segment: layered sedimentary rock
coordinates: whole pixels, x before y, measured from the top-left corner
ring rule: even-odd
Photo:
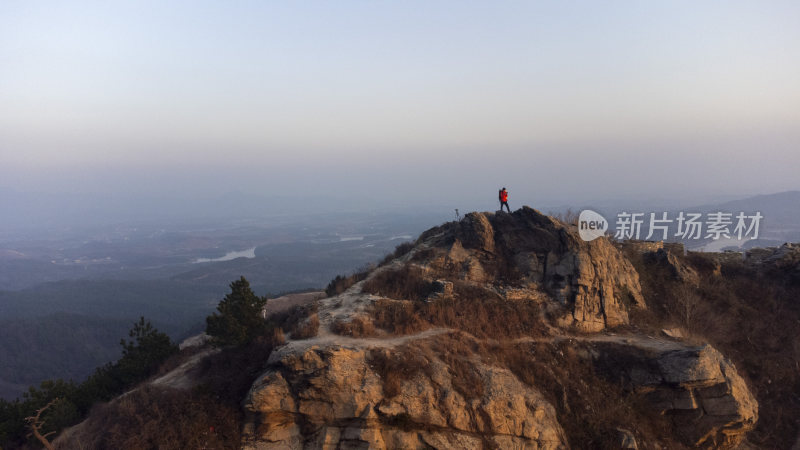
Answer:
[[[758,418],[758,405],[754,397],[732,363],[714,348],[708,345],[694,347],[654,342],[647,345],[628,344],[623,342],[597,344],[594,359],[600,369],[614,380],[622,383],[646,398],[657,411],[670,417],[680,432],[679,435],[686,445],[713,448],[733,448],[745,439],[745,434],[754,428]]]
[[[383,381],[369,363],[368,350],[336,348],[310,348],[300,354],[290,353],[274,363],[255,383],[245,402],[245,408],[249,413],[245,448],[255,449],[346,448],[448,448],[479,449],[488,446],[500,448],[553,449],[566,448],[563,432],[557,421],[554,409],[538,391],[522,383],[507,370],[480,364],[476,365],[481,395],[477,398],[466,398],[453,387],[453,379],[447,365],[436,359],[430,360],[426,369],[403,381],[391,395],[385,391]]]

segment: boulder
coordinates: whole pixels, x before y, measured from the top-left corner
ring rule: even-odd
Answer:
[[[645,253],[645,258],[650,262],[667,268],[674,279],[695,286],[699,285],[700,279],[697,271],[690,266],[684,263],[675,255],[670,251],[663,248],[653,252]]]
[[[655,341],[644,345],[638,343],[608,342],[596,345],[594,360],[601,372],[613,380],[622,382],[626,387],[645,396],[654,409],[670,417],[677,428],[686,445],[700,447],[733,448],[743,441],[747,432],[754,428],[758,418],[758,405],[754,397],[732,363],[710,345],[693,347],[671,342],[660,343]]]

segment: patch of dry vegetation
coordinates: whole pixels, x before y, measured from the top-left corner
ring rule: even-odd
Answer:
[[[334,279],[330,281],[328,285],[325,289],[325,292],[328,297],[332,297],[341,294],[351,287],[355,284],[365,279],[368,275],[371,269],[367,268],[348,275],[337,275]]]
[[[432,327],[433,325],[424,319],[420,311],[426,305],[418,302],[384,299],[376,301],[370,308],[369,313],[372,319],[373,325],[395,335],[404,335],[417,333],[423,331]]]
[[[392,398],[400,393],[404,381],[413,379],[416,375],[422,373],[430,377],[430,365],[432,354],[410,346],[401,346],[392,350],[380,349],[370,350],[368,354],[368,363],[382,379],[384,396],[388,399]]]
[[[566,226],[573,226],[577,227],[580,215],[579,211],[572,210],[571,208],[564,211],[554,212],[549,213],[550,217],[560,222]]]
[[[87,421],[77,428],[68,440],[76,448],[155,448],[167,450],[191,448],[226,449],[240,447],[243,418],[240,403],[255,380],[263,371],[268,356],[276,343],[271,332],[242,347],[231,348],[207,357],[201,364],[198,373],[200,384],[193,389],[185,391],[151,386],[144,386],[108,403],[95,406]]]
[[[646,448],[660,442],[660,448],[682,449],[679,443],[670,441],[668,437],[675,435],[670,422],[651,407],[644,398],[628,391],[597,373],[590,360],[580,355],[586,345],[563,341],[559,343],[537,343],[491,347],[486,357],[497,364],[509,369],[523,382],[539,389],[556,409],[558,417],[572,448],[619,449],[619,428],[627,429],[635,435],[638,442]]]
[[[485,383],[474,361],[468,356],[456,356],[449,352],[441,355],[441,359],[448,366],[448,370],[451,376],[451,381],[453,388],[468,400],[478,399],[483,397],[485,389]]]
[[[320,322],[317,313],[312,313],[308,318],[297,324],[291,331],[291,337],[294,339],[308,339],[316,336],[318,333]]]
[[[317,335],[319,327],[319,319],[317,314],[318,304],[315,302],[307,305],[298,305],[283,311],[276,313],[269,317],[270,328],[280,330],[280,334],[289,333],[292,339],[307,339]],[[274,330],[273,333],[278,333]]]
[[[675,255],[680,261],[696,270],[701,278],[698,286],[688,285],[676,279],[667,268],[646,262],[640,253],[626,252],[639,274],[648,309],[631,315],[632,323],[656,333],[663,327],[679,325],[690,332],[692,339],[707,341],[733,361],[759,402],[759,419],[756,429],[747,435],[749,441],[765,448],[790,448],[797,438],[800,428],[796,418],[800,416],[800,370],[800,305],[800,284],[787,273],[778,269],[759,271],[740,262],[714,263],[712,255],[690,252],[687,256]]]
[[[459,281],[454,284],[453,298],[441,297],[428,301],[402,301],[385,299],[377,301],[369,311],[375,326],[393,334],[400,335],[416,333],[432,327],[444,327],[458,329],[480,338],[502,339],[515,338],[523,336],[542,336],[546,334],[546,329],[542,321],[539,305],[529,300],[512,301],[506,300],[490,289]]]
[[[137,449],[156,448],[166,450],[192,448],[223,449],[232,448],[240,439],[240,414],[237,407],[219,404],[205,395],[194,392],[181,392],[166,388],[145,387],[112,403],[97,406],[76,435],[71,436],[71,441],[79,444],[79,448],[98,448]]]
[[[411,262],[420,263],[424,263],[431,260],[436,254],[436,250],[432,248],[428,247],[418,248],[417,250],[410,260]]]
[[[357,315],[348,320],[336,319],[331,326],[331,331],[335,334],[357,338],[366,337],[373,337],[377,335],[377,331],[372,322],[371,318],[361,315]]]
[[[425,278],[423,270],[417,266],[409,265],[404,265],[400,268],[392,270],[385,270],[375,274],[364,283],[362,291],[394,299],[425,300],[428,296],[434,292],[434,288],[433,283]]]
[[[477,367],[481,363],[510,370],[522,382],[540,391],[554,407],[560,423],[572,448],[619,449],[619,427],[634,434],[641,448],[662,448],[679,449],[684,447],[668,438],[675,435],[671,422],[652,408],[642,397],[625,390],[596,371],[588,355],[588,344],[564,341],[556,343],[493,344],[478,340],[464,333],[455,332],[393,349],[374,349],[369,354],[370,365],[380,375],[387,398],[399,395],[404,382],[419,376],[431,377],[431,360],[438,359],[447,365],[453,388],[468,400],[481,398],[484,394],[485,384]]]
[[[384,258],[378,266],[383,266],[388,264],[394,260],[403,256],[409,253],[415,246],[414,242],[403,242],[395,247],[395,250]]]
[[[153,377],[156,378],[160,377],[172,371],[191,359],[195,355],[206,349],[202,346],[198,345],[185,348],[168,358],[160,365]]]

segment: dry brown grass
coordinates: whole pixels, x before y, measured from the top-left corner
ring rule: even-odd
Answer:
[[[111,403],[96,406],[90,417],[69,440],[78,448],[135,449],[161,449],[165,450],[193,448],[220,449],[237,448],[240,444],[240,434],[241,414],[235,405],[220,405],[212,398],[202,393],[145,387]]]
[[[375,303],[370,311],[374,325],[390,333],[399,335],[415,333],[435,326],[452,328],[464,331],[480,338],[504,339],[525,336],[542,336],[546,333],[538,305],[532,301],[510,301],[503,299],[491,290],[457,281],[454,286],[454,298],[438,298],[429,302],[381,300]]]
[[[468,343],[472,338],[453,336],[453,334],[422,343],[405,345],[391,350],[383,349],[373,349],[368,355],[368,364],[376,371],[383,381],[384,394],[388,399],[400,394],[403,383],[419,376],[431,377],[433,373],[431,362],[437,358],[447,366],[453,388],[468,400],[476,399],[484,396],[484,382],[476,366],[476,354],[472,345]]]
[[[414,242],[404,242],[398,245],[397,245],[394,251],[386,256],[381,262],[378,266],[383,266],[393,261],[394,260],[403,256],[410,252],[415,246]]]
[[[572,448],[616,449],[619,444],[617,428],[626,428],[634,433],[639,443],[647,448],[660,441],[661,448],[684,448],[669,437],[675,435],[667,418],[654,411],[644,398],[631,392],[627,392],[617,384],[606,379],[596,372],[590,360],[579,356],[584,344],[563,342],[558,343],[540,343],[516,345],[504,345],[491,348],[486,358],[510,370],[522,381],[540,390],[555,407],[559,422],[562,426]]]
[[[202,383],[192,390],[186,391],[145,386],[109,403],[96,406],[85,423],[78,428],[69,440],[71,448],[146,449],[155,448],[168,450],[189,448],[228,449],[240,447],[243,421],[241,402],[254,381],[264,370],[265,363],[274,345],[276,334],[257,337],[252,343],[241,347],[228,349],[205,358],[200,366],[198,376]]]
[[[425,248],[418,249],[415,253],[411,258],[411,262],[424,263],[428,261],[433,258],[437,251],[432,248],[427,247]]]
[[[759,276],[749,273],[740,273],[737,267],[730,271],[723,265],[722,276],[706,280],[700,285],[699,294],[703,301],[697,315],[698,326],[705,338],[732,360],[749,381],[759,403],[759,421],[756,429],[748,435],[751,442],[770,448],[789,448],[800,432],[800,424],[796,419],[800,414],[800,398],[796,395],[800,390],[800,355],[793,351],[792,344],[797,342],[800,335],[800,290],[798,286],[786,283],[782,277]]]
[[[448,365],[448,370],[451,376],[451,382],[454,389],[461,394],[467,400],[479,399],[484,396],[485,390],[484,381],[474,361],[467,357],[460,357],[454,356],[450,353],[446,353],[441,355],[443,362]]]
[[[318,333],[320,322],[317,313],[312,313],[308,318],[297,324],[292,330],[291,335],[292,339],[308,339],[316,336]]]
[[[680,325],[692,333],[692,339],[709,342],[734,362],[739,372],[748,382],[759,403],[759,420],[755,430],[748,434],[748,440],[765,448],[790,448],[800,431],[796,417],[800,417],[800,398],[796,394],[800,389],[800,340],[800,301],[800,284],[785,272],[775,269],[760,271],[739,262],[715,264],[711,255],[690,252],[687,256],[674,255],[696,270],[700,276],[699,286],[686,285],[677,280],[663,267],[646,263],[640,255],[629,251],[627,255],[639,273],[648,309],[631,315],[632,323],[655,333],[665,326]]]
[[[423,300],[435,291],[432,282],[426,279],[422,270],[418,267],[410,265],[405,265],[398,269],[388,270],[375,274],[364,283],[362,291],[385,297],[396,299]]]
[[[374,326],[370,318],[362,315],[358,315],[353,317],[348,321],[337,319],[331,324],[331,331],[336,334],[344,336],[348,336],[356,338],[365,337],[373,337],[377,335],[377,331]]]
[[[288,332],[293,339],[306,339],[317,335],[319,327],[319,319],[316,313],[318,306],[316,302],[304,305],[298,305],[283,311],[277,312],[268,318],[268,322],[271,330],[280,329],[281,335]]]
[[[274,328],[272,334],[272,340],[275,346],[283,345],[286,342],[285,335],[282,328],[278,327],[279,328]]]
[[[549,215],[563,224],[567,226],[571,225],[576,227],[578,224],[580,213],[571,209],[568,209],[564,211],[554,212],[550,212]]]
[[[425,306],[416,302],[382,299],[374,303],[369,310],[372,320],[374,326],[385,330],[391,334],[400,335],[413,334],[430,328],[432,324],[424,319],[422,314],[418,311]]]
[[[365,279],[371,271],[371,268],[366,268],[349,275],[338,275],[332,280],[329,283],[325,290],[325,292],[328,297],[332,297],[341,294],[355,284]]]
[[[199,346],[187,347],[174,354],[165,360],[158,368],[153,377],[159,377],[164,375],[179,367],[182,364],[188,361],[194,355],[204,350],[204,346]]]
[[[424,373],[431,376],[425,371],[429,369],[432,356],[418,348],[403,345],[392,350],[380,349],[370,350],[368,354],[368,363],[383,380],[383,388],[384,394],[387,399],[394,397],[401,392],[403,382],[414,378],[417,374]]]

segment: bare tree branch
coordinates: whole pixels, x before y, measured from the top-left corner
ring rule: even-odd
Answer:
[[[56,432],[52,431],[43,435],[41,433],[41,429],[44,425],[44,421],[41,417],[42,413],[49,408],[59,400],[59,398],[54,398],[45,406],[37,410],[35,416],[26,417],[25,420],[28,423],[33,435],[43,444],[46,449],[50,450],[54,450],[53,446],[46,438]]]

